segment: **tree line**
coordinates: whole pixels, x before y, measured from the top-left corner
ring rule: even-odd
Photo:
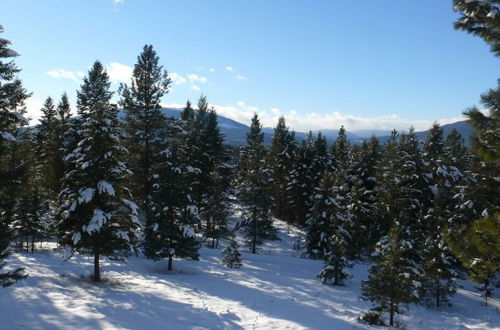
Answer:
[[[94,281],[101,281],[100,260],[102,256],[119,259],[140,251],[153,260],[167,259],[167,270],[172,270],[174,257],[198,259],[201,243],[216,249],[221,238],[231,240],[230,249],[224,253],[237,259],[224,263],[241,265],[240,255],[233,240],[234,230],[241,230],[252,253],[256,253],[265,239],[279,239],[272,220],[276,218],[303,229],[304,235],[297,244],[309,258],[323,260],[325,266],[318,275],[323,284],[343,285],[353,262],[368,260],[373,263],[367,280],[362,282],[362,298],[374,302],[374,310],[365,317],[377,321],[382,312],[389,312],[391,325],[403,304],[415,301],[440,307],[455,290],[457,278],[466,273],[480,285],[485,297],[490,296],[499,267],[500,162],[498,157],[500,88],[490,90],[482,96],[483,105],[490,110],[489,117],[473,107],[466,113],[476,132],[472,140],[472,151],[465,146],[464,140],[456,130],[445,137],[439,124],[433,124],[423,144],[417,140],[413,127],[407,132],[393,131],[388,141],[382,144],[374,137],[358,146],[349,142],[342,126],[333,144],[329,146],[324,135],[311,133],[299,143],[282,116],[275,127],[271,146],[264,146],[262,126],[256,113],[252,119],[246,147],[238,148],[225,145],[215,110],[203,95],[195,108],[188,100],[179,118],[166,117],[159,101],[169,92],[171,81],[152,45],[145,45],[135,64],[130,85],[123,84],[118,88],[119,104],[113,104],[110,80],[102,64],[96,60],[77,92],[77,116],[72,116],[67,94],[63,94],[58,102],[50,97],[45,100],[39,125],[29,127],[24,115],[24,102],[29,96],[17,74],[20,70],[11,59],[17,55],[6,39],[0,40],[0,261],[7,257],[11,241],[33,253],[36,241],[53,237],[64,248],[67,258],[76,252],[94,255]],[[22,269],[0,273],[1,286],[8,286],[27,275]],[[233,201],[241,205],[241,222],[233,229],[229,224],[230,208]],[[467,12],[475,2],[454,1]]]

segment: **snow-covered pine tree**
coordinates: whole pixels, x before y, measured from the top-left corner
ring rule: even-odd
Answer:
[[[228,164],[229,153],[226,150],[226,162],[223,163],[210,174],[212,182],[207,191],[204,201],[204,207],[202,208],[200,217],[204,219],[205,227],[204,238],[211,240],[209,247],[214,248],[218,248],[219,239],[232,237],[233,234],[229,227],[228,219],[231,200],[230,199],[230,191],[233,183],[234,167]]]
[[[349,194],[350,198],[350,202],[347,216],[352,226],[351,230],[352,234],[350,242],[350,249],[353,257],[368,256],[373,249],[375,244],[380,238],[379,228],[377,228],[377,222],[372,220],[376,217],[376,209],[375,205],[376,199],[375,191],[376,183],[376,172],[380,158],[380,147],[377,139],[373,136],[369,142],[364,142],[361,148],[354,155],[348,170],[349,176],[350,190]]]
[[[349,161],[350,145],[348,140],[346,134],[344,126],[340,127],[339,132],[335,141],[330,148],[330,152],[333,157],[333,165],[335,169],[342,167],[347,168]]]
[[[272,194],[275,200],[275,208],[273,211],[276,217],[281,220],[290,221],[290,217],[288,208],[289,190],[287,189],[289,176],[293,169],[293,163],[295,158],[296,148],[296,141],[286,125],[284,117],[280,117],[277,125],[274,130],[271,147],[269,155],[269,161],[272,171],[273,182],[272,187]]]
[[[44,171],[44,145],[40,137],[39,131],[28,129],[24,135],[23,141],[20,143],[18,152],[22,154],[24,159],[24,170],[18,179],[20,183],[19,191],[19,195],[16,201],[16,207],[14,224],[17,234],[17,240],[20,245],[25,244],[27,252],[34,253],[36,239],[45,234],[53,217],[50,207],[49,188],[45,184],[47,183]]]
[[[500,218],[499,213],[489,217],[477,220],[467,226],[464,226],[465,230],[462,230],[459,237],[448,236],[447,241],[450,245],[453,254],[460,260],[462,264],[469,272],[469,279],[482,285],[478,289],[483,292],[486,305],[488,304],[488,298],[491,297],[494,287],[494,279],[500,271],[500,257],[498,252],[500,249]]]
[[[155,260],[168,258],[167,271],[173,270],[173,258],[177,257],[198,260],[199,243],[196,239],[194,227],[196,220],[198,209],[194,204],[191,187],[188,180],[190,172],[183,164],[184,157],[182,153],[186,151],[178,146],[176,141],[171,140],[167,149],[161,152],[162,161],[157,173],[153,187],[152,203],[153,207],[151,217],[146,226],[145,231],[144,249],[146,257]]]
[[[261,131],[262,127],[256,113],[254,115],[251,123],[250,130],[247,134],[247,145],[242,151],[240,168],[238,174],[237,186],[238,192],[238,197],[242,204],[244,221],[242,223],[247,242],[250,247],[253,254],[257,252],[257,246],[261,244],[264,239],[278,239],[272,220],[272,214],[273,200],[270,194],[270,186],[272,182],[271,172],[266,161],[266,150],[263,144],[263,139],[264,135]]]
[[[98,283],[101,279],[100,264],[100,256],[107,256],[120,259],[132,251],[137,243],[140,224],[138,220],[138,207],[131,199],[131,194],[125,183],[131,173],[124,161],[127,151],[121,144],[121,136],[116,107],[109,103],[112,95],[108,76],[100,62],[96,61],[83,81],[81,88],[77,93],[78,114],[81,118],[81,125],[78,132],[79,140],[77,147],[66,157],[74,164],[66,172],[64,185],[60,195],[62,203],[60,210],[61,218],[58,224],[58,230],[62,244],[72,251],[89,252],[94,256],[94,271],[93,280]]]
[[[441,302],[446,301],[446,295],[454,293],[454,282],[455,272],[453,268],[456,263],[448,248],[444,238],[446,226],[452,219],[452,215],[455,209],[453,194],[455,183],[462,177],[462,173],[455,167],[450,164],[447,158],[442,129],[436,122],[429,131],[423,147],[424,175],[428,188],[425,200],[427,206],[420,220],[423,229],[422,236],[423,240],[421,268],[422,272],[421,277],[422,285],[421,290],[421,299],[433,299],[438,308]]]
[[[123,83],[120,87],[119,92],[121,96],[120,104],[123,108],[125,113],[124,124],[126,135],[126,146],[129,151],[130,166],[134,174],[132,183],[133,187],[132,191],[146,220],[151,216],[152,208],[151,201],[153,190],[153,177],[159,162],[159,153],[165,149],[166,141],[167,122],[160,103],[163,96],[168,92],[171,81],[167,73],[159,63],[159,58],[152,45],[145,45],[137,60],[132,75],[131,87]]]
[[[210,198],[208,195],[211,186],[214,184],[212,174],[216,173],[226,157],[223,145],[224,138],[218,125],[217,115],[214,108],[210,108],[206,96],[201,96],[198,102],[198,107],[197,112],[193,110],[189,101],[181,114],[181,126],[184,131],[181,140],[181,144],[185,152],[182,153],[184,157],[183,162],[190,170],[189,179],[192,190],[193,203],[199,208],[201,217],[198,224],[200,231],[203,227],[210,231],[210,223],[202,216],[207,213],[212,206],[206,201]]]
[[[314,259],[325,259],[329,251],[329,243],[334,233],[336,225],[343,221],[343,218],[337,218],[340,214],[336,208],[335,202],[332,190],[333,186],[333,175],[327,171],[324,171],[323,177],[319,187],[316,188],[314,193],[311,198],[314,203],[310,211],[306,225],[305,245],[308,256]]]
[[[500,56],[500,38],[498,32],[500,29],[500,23],[498,18],[500,15],[500,5],[497,0],[478,0],[474,1],[468,0],[453,0],[453,9],[461,15],[454,24],[455,29],[463,30],[474,35],[481,37],[486,42],[491,45],[491,50],[496,56]]]
[[[319,181],[314,182],[314,179],[318,177],[321,179],[322,169],[320,174],[316,173],[313,164],[316,151],[315,146],[315,139],[312,134],[312,132],[309,132],[308,136],[303,140],[296,153],[296,158],[294,163],[292,172],[290,174],[290,180],[287,188],[290,194],[290,203],[292,206],[293,221],[300,226],[305,226],[310,208],[312,207],[312,203],[311,196],[313,195],[314,191],[319,185]]]
[[[17,77],[20,70],[11,58],[18,56],[18,53],[10,48],[10,41],[0,37],[0,271],[4,268],[6,264],[4,260],[9,254],[9,247],[14,235],[12,228],[14,210],[17,197],[15,192],[19,191],[19,180],[24,161],[16,151],[19,146],[18,136],[20,127],[27,124],[27,120],[24,117],[25,109],[24,104],[27,98],[30,96],[24,88],[21,80]],[[16,281],[25,277],[23,269],[16,269],[11,271],[5,271],[0,273],[0,286],[5,287],[14,284]],[[0,35],[4,30],[0,24]]]
[[[318,276],[323,284],[342,285],[344,280],[349,277],[349,273],[345,272],[345,268],[352,266],[347,257],[347,242],[349,238],[349,234],[345,228],[345,205],[343,197],[338,194],[337,187],[334,186],[334,179],[331,173],[325,170],[319,187],[312,198],[314,202],[309,214],[306,229],[306,246],[309,256],[316,258],[325,260],[325,264],[323,269]]]
[[[241,255],[241,254],[238,250],[238,246],[235,240],[233,238],[230,242],[230,243],[222,253],[222,261],[221,263],[226,266],[232,268],[240,268],[242,264]]]
[[[412,248],[399,238],[401,229],[395,224],[389,232],[388,236],[384,237],[377,245],[374,255],[376,262],[370,270],[367,280],[362,282],[361,286],[362,294],[362,299],[370,301],[376,305],[373,310],[380,313],[387,312],[390,318],[389,324],[394,327],[394,315],[400,312],[400,308],[404,304],[415,301],[414,287],[412,283],[412,266],[405,254],[405,250]]]

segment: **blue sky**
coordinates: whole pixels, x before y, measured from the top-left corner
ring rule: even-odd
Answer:
[[[350,130],[369,128],[407,128],[412,124],[418,129],[424,129],[436,119],[444,123],[460,119],[461,112],[467,107],[478,103],[479,95],[487,89],[496,86],[500,66],[483,40],[453,29],[452,24],[457,16],[452,10],[451,0],[402,1],[398,0],[323,1],[261,0],[166,1],[138,0],[37,1],[3,0],[1,24],[6,28],[2,37],[12,41],[14,49],[22,55],[15,60],[23,70],[21,76],[27,89],[34,93],[28,105],[31,116],[37,118],[37,110],[46,96],[59,97],[65,90],[73,100],[81,82],[81,75],[86,74],[91,64],[98,59],[106,65],[116,89],[120,81],[127,81],[131,69],[144,44],[153,44],[159,55],[161,63],[175,79],[171,92],[163,98],[165,105],[182,105],[188,98],[195,102],[202,92],[221,114],[242,122],[248,122],[254,111],[258,112],[266,126],[274,126],[279,115],[284,115],[289,125],[298,130],[337,128],[344,124]]]

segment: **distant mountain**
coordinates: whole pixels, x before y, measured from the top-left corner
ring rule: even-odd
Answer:
[[[249,126],[223,116],[217,115],[220,129],[225,136],[225,141],[227,144],[239,146],[246,144],[246,135],[249,130]],[[382,143],[387,141],[390,134],[390,130],[372,129],[367,129],[363,130],[357,130],[352,132],[346,131],[347,138],[354,144],[359,144],[368,139],[374,134]],[[452,124],[442,125],[445,137],[455,128],[464,138],[467,144],[470,135],[472,134],[472,129],[466,121],[460,121]],[[339,129],[327,129],[323,130],[312,131],[315,136],[320,131],[325,137],[330,145],[337,137]],[[261,130],[264,132],[264,142],[267,146],[271,144],[274,129],[269,127],[265,127]],[[165,114],[170,117],[179,118],[182,109],[178,108],[164,108]],[[295,132],[296,138],[299,144],[309,133],[301,132]],[[427,135],[427,131],[420,131],[415,134],[419,140],[425,140]]]
[[[469,145],[469,141],[470,137],[473,133],[472,127],[465,121],[461,121],[453,123],[442,125],[443,133],[444,137],[446,137],[450,134],[453,129],[456,129],[464,139],[466,145]],[[416,136],[419,141],[423,141],[427,138],[428,130],[416,132]],[[381,143],[388,142],[389,134],[385,136],[379,136],[378,138]]]

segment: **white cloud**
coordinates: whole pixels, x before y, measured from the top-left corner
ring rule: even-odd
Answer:
[[[211,72],[215,72],[215,69],[213,68],[209,68],[208,71]]]
[[[322,114],[312,112],[304,114],[294,109],[287,111],[283,111],[279,108],[261,109],[255,106],[249,105],[242,101],[232,105],[213,105],[219,114],[245,124],[249,124],[254,113],[258,114],[260,120],[264,127],[274,127],[277,123],[280,116],[284,116],[287,124],[291,129],[302,132],[331,129],[338,130],[343,124],[348,131],[352,131],[364,129],[407,130],[412,126],[418,131],[429,129],[435,120],[442,125],[464,120],[463,116],[433,120],[414,120],[401,117],[398,115],[385,115],[370,117],[365,117],[348,115],[338,111]]]
[[[192,90],[196,91],[200,91],[201,90],[199,86],[195,85],[191,85],[190,88]]]
[[[237,80],[244,81],[248,80],[249,79],[245,76],[238,74],[235,76]]]
[[[197,82],[204,83],[208,82],[208,79],[206,77],[202,77],[195,74],[190,74],[186,77],[188,78],[190,82]]]
[[[79,81],[78,77],[80,77],[78,73],[82,71],[75,72],[69,71],[62,69],[54,69],[56,70],[47,71],[46,74],[54,78],[60,79],[59,78],[69,79],[74,81],[77,82]]]
[[[124,82],[129,83],[131,79],[133,71],[132,67],[116,62],[112,62],[107,65],[107,66],[106,70],[108,74],[111,81],[116,82]]]
[[[174,72],[173,72],[169,74],[169,76],[172,80],[172,81],[175,85],[179,85],[187,83],[187,79],[180,75]]]
[[[42,114],[40,110],[42,108],[44,101],[42,100],[37,99],[33,98],[29,98],[25,103],[25,108],[26,106],[27,113],[26,118],[27,116],[30,120],[30,125],[38,124],[40,118]]]
[[[230,66],[226,66],[225,69],[227,71],[232,72],[236,71],[234,70],[236,69]]]
[[[125,1],[123,0],[113,0],[113,1],[115,4],[122,3]]]

